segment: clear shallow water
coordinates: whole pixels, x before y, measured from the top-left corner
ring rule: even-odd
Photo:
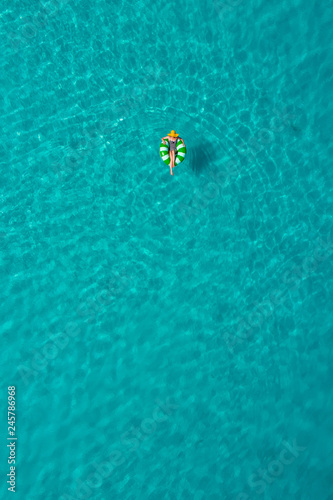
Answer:
[[[143,2],[66,2],[43,5],[16,1],[1,11],[1,108],[2,112],[1,181],[2,364],[4,411],[7,385],[15,385],[17,392],[17,498],[22,499],[237,499],[332,499],[332,399],[331,386],[333,245],[332,220],[332,3],[307,2],[215,1],[169,7]],[[170,176],[158,153],[160,137],[174,129],[182,135],[189,151],[185,162]],[[1,450],[3,473],[8,472],[5,436]]]

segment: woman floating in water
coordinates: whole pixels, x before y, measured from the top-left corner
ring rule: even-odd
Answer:
[[[165,139],[168,139],[169,145],[170,166],[170,172],[172,176],[173,174],[173,169],[175,166],[175,153],[177,141],[180,139],[184,146],[184,148],[186,147],[184,142],[182,138],[179,137],[179,133],[177,135],[173,129],[168,135],[162,138],[162,141],[165,146]]]

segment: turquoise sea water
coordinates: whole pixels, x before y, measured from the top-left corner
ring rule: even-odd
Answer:
[[[1,9],[1,198],[0,256],[1,260],[1,405],[1,498],[7,498],[7,387],[16,385],[16,498],[28,500],[174,500],[333,499],[332,297],[333,293],[332,147],[333,3],[316,1],[210,0],[157,4],[144,0],[123,2],[62,0],[45,3],[15,0]],[[159,156],[159,139],[174,128],[184,139],[189,154],[172,178]]]

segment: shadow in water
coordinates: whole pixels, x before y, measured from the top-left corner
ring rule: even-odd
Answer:
[[[207,169],[209,170],[216,157],[216,153],[213,148],[211,144],[206,142],[198,146],[191,147],[190,154],[190,159],[189,166],[195,174],[200,175],[203,171]]]

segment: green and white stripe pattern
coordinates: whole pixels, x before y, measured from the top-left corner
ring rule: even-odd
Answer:
[[[175,165],[177,165],[181,163],[185,159],[186,153],[186,149],[181,140],[179,138],[176,145],[175,156]],[[161,142],[160,147],[160,155],[164,163],[168,165],[170,164],[169,149],[169,142],[167,138],[166,141],[165,139],[166,144],[163,144],[163,142]]]

